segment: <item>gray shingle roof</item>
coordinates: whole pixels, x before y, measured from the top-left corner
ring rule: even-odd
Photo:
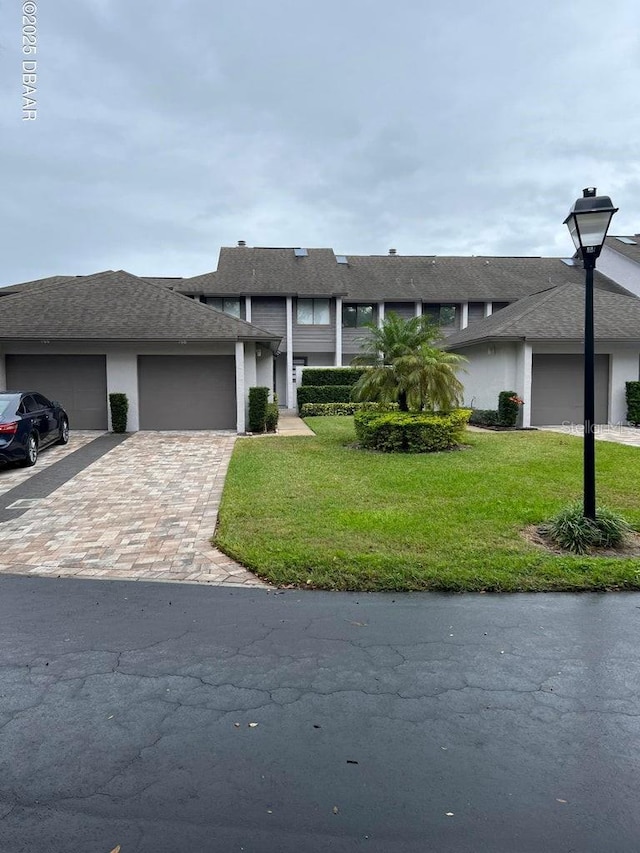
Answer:
[[[172,289],[176,289],[180,290],[180,284],[185,280],[181,277],[161,277],[141,276],[140,278],[144,281],[168,287]]]
[[[170,340],[206,341],[253,340],[272,343],[279,343],[280,337],[243,321],[229,316],[160,285],[145,281],[124,271],[108,271],[91,276],[68,278],[19,290],[0,299],[0,338],[9,339]]]
[[[211,295],[287,295],[320,296],[342,295],[351,300],[387,301],[418,300],[437,302],[455,301],[513,301],[552,285],[583,281],[584,274],[580,266],[568,266],[559,258],[544,258],[401,256],[347,256],[348,264],[338,264],[332,249],[308,249],[308,257],[296,257],[292,248],[234,248],[221,248],[217,271],[188,279],[177,285],[179,292]],[[598,273],[597,286],[626,295],[626,290]]]
[[[635,261],[640,264],[640,234],[629,235],[628,239],[634,240],[635,244],[624,243],[616,237],[625,235],[610,236],[606,238],[605,245],[609,248]]]
[[[0,287],[0,296],[4,296],[16,292],[35,287],[44,286],[55,284],[75,277],[71,276],[52,276],[43,279],[33,280],[7,286]]]
[[[473,324],[462,331],[453,334],[446,339],[446,349],[455,349],[482,341],[502,339],[557,340],[582,340],[584,336],[584,287],[576,284],[566,284],[525,297],[490,316]],[[604,340],[634,340],[640,342],[640,299],[601,290],[594,290],[594,317],[596,338]]]

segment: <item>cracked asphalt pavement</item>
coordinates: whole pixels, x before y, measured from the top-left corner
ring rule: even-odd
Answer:
[[[636,594],[524,595],[364,595],[0,576],[0,852],[109,853],[119,846],[121,853],[268,853],[370,851],[377,853],[540,853],[619,853],[640,849],[639,775],[640,599]]]

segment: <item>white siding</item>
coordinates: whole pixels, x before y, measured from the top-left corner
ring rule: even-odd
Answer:
[[[636,263],[630,259],[605,246],[597,262],[597,270],[624,287],[637,296],[640,296],[640,264]]]
[[[496,409],[498,405],[498,396],[500,391],[511,390],[521,393],[517,385],[517,344],[510,343],[480,344],[460,349],[460,353],[470,360],[458,374],[464,386],[464,405],[484,409]]]

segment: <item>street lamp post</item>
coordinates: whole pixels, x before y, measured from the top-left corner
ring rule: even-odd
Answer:
[[[612,217],[617,212],[608,196],[597,196],[595,187],[583,189],[583,197],[576,200],[568,216],[564,222],[568,227],[578,254],[582,259],[585,272],[584,395],[584,469],[584,499],[583,516],[595,521],[596,514],[595,463],[595,435],[594,431],[595,411],[595,355],[593,289],[594,272],[597,257],[600,255]]]

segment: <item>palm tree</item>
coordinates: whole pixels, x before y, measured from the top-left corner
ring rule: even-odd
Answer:
[[[455,373],[466,360],[463,356],[445,352],[437,346],[442,337],[439,327],[426,317],[422,316],[404,320],[391,311],[380,328],[369,323],[370,335],[361,342],[363,352],[353,360],[354,364],[370,367],[354,386],[353,395],[355,399],[363,401],[398,402],[401,411],[432,409],[449,409],[459,404],[462,398],[463,386]]]

